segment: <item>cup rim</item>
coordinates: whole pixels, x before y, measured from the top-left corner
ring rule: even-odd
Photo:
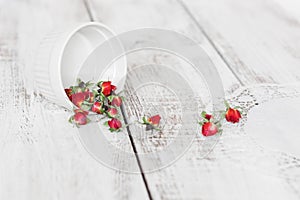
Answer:
[[[69,32],[67,33],[66,38],[63,42],[63,43],[60,49],[61,49],[59,54],[58,61],[58,74],[59,74],[58,78],[59,82],[59,86],[62,90],[64,97],[64,99],[68,102],[69,108],[75,107],[78,108],[77,106],[72,103],[73,102],[69,100],[69,98],[65,92],[61,74],[63,55],[64,57],[64,52],[67,45],[70,40],[78,31],[82,29],[90,26],[94,26],[102,28],[107,30],[111,35],[104,34],[102,31],[102,35],[105,36],[112,37],[116,35],[116,34],[114,31],[104,24],[99,22],[88,22],[78,25]]]

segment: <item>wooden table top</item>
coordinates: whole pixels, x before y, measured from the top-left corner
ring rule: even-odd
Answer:
[[[27,1],[17,0],[0,0],[0,125],[0,199],[6,200],[35,199],[68,199],[197,199],[210,200],[229,199],[300,199],[300,154],[298,118],[299,97],[283,100],[270,99],[249,112],[248,120],[238,133],[224,130],[223,135],[214,149],[205,159],[201,158],[200,142],[195,141],[187,152],[178,160],[170,166],[151,173],[125,173],[108,168],[95,160],[80,143],[74,127],[67,123],[69,113],[60,107],[50,104],[34,92],[34,82],[31,75],[38,46],[45,34],[54,29],[62,28],[73,24],[94,21],[102,22],[118,33],[142,27],[164,28],[182,33],[198,42],[205,50],[220,73],[227,98],[243,88],[260,88],[260,85],[277,85],[290,84],[289,89],[300,83],[300,2],[296,0],[255,0],[247,1],[225,0],[68,0],[31,0]],[[149,147],[135,140],[138,151],[147,151]],[[268,96],[269,92],[256,92],[257,98]],[[139,112],[139,107],[134,108],[128,112]],[[118,162],[122,162],[122,158],[114,158]]]

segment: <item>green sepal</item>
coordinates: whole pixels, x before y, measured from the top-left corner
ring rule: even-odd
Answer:
[[[88,118],[86,119],[88,124],[89,123],[92,121]]]
[[[73,124],[74,122],[73,123],[74,119],[74,116],[71,116],[68,121],[69,121],[69,123]]]
[[[97,84],[98,87],[102,87],[101,86],[103,82],[104,81],[99,81]]]
[[[145,116],[142,118],[144,124],[149,124],[149,123]]]
[[[94,86],[94,85],[95,84],[90,81],[89,80],[86,84],[86,88],[87,86],[88,88]]]
[[[109,96],[106,98],[110,101],[108,102],[112,102],[112,101],[115,96],[113,95]]]
[[[104,126],[108,126],[108,121],[107,121],[103,123]]]
[[[91,105],[85,104],[84,103],[80,106],[81,110],[85,111],[89,111],[91,109]]]
[[[236,109],[242,114],[243,114],[243,108],[239,106],[237,106],[233,108]]]
[[[207,112],[206,111],[202,111],[201,116],[203,116],[201,117],[205,119]]]
[[[226,109],[230,108],[230,107],[229,103],[225,100],[224,102]]]
[[[116,129],[110,128],[108,129],[112,132],[116,132]]]
[[[76,81],[77,85],[78,85],[83,81],[79,78],[78,77]]]

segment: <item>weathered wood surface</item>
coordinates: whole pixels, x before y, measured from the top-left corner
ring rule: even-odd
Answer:
[[[1,78],[0,113],[1,122],[0,141],[1,146],[0,155],[1,160],[0,167],[0,199],[112,199],[146,199],[147,195],[141,175],[122,173],[108,168],[98,163],[83,147],[78,138],[77,129],[69,125],[66,121],[70,114],[63,109],[53,105],[32,93],[32,65],[39,42],[48,32],[60,27],[68,26],[80,22],[85,22],[90,20],[83,1],[1,1],[0,8],[0,74]],[[124,158],[116,158],[115,162],[121,162]]]
[[[219,51],[223,56],[228,65],[244,84],[265,83],[283,83],[299,82],[299,64],[300,60],[299,53],[300,46],[299,41],[299,35],[300,29],[299,22],[300,20],[299,13],[295,12],[300,6],[298,1],[293,1],[283,2],[275,0],[255,0],[251,1],[219,0],[207,1],[203,0],[197,1],[186,1],[182,0],[181,3],[195,20],[198,25],[203,29]]]
[[[299,81],[300,73],[298,52],[300,48],[299,43],[299,3],[294,0],[284,3],[278,0],[256,0],[247,2],[243,1],[223,0],[200,1],[148,0],[138,1],[132,0],[116,1],[94,0],[78,1],[12,1],[0,2],[0,73],[1,77],[0,112],[1,128],[0,199],[146,199],[150,197],[160,199],[299,199],[300,191],[296,186],[299,182],[299,157],[279,156],[274,159],[273,153],[261,157],[262,150],[253,143],[248,141],[250,132],[231,132],[231,127],[225,127],[221,141],[206,159],[201,159],[202,149],[202,139],[197,139],[188,152],[174,164],[159,171],[145,174],[145,181],[140,175],[117,172],[107,168],[94,160],[85,150],[79,142],[74,130],[66,121],[68,114],[62,109],[48,104],[43,99],[31,93],[32,81],[29,76],[34,58],[34,50],[44,34],[54,28],[80,22],[93,20],[105,23],[117,33],[141,27],[165,28],[181,32],[197,41],[205,49],[220,73],[226,94],[231,95],[238,87],[256,83],[290,83]],[[163,147],[172,137],[142,143],[138,138],[133,138],[137,149],[141,153]],[[129,66],[132,70],[137,64],[165,62],[175,64],[180,62],[157,54],[153,56],[141,55]],[[128,110],[128,117],[134,114],[143,115],[143,105],[137,105],[135,100],[141,96],[131,94]],[[161,90],[163,93],[157,95],[176,106],[172,93]],[[146,106],[155,102],[142,90],[140,95],[145,95],[144,102]],[[279,146],[279,154],[290,153],[284,146]],[[289,170],[293,170],[295,177],[290,176]],[[130,91],[131,86],[129,81],[126,88]],[[254,140],[260,138],[253,134]],[[270,142],[268,148],[274,148]],[[250,156],[249,162],[244,156]]]

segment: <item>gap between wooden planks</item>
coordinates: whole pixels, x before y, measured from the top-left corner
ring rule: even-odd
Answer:
[[[227,91],[235,90],[240,84],[231,72],[212,46],[179,3],[172,1],[141,1],[139,2],[127,0],[122,2],[118,1],[87,1],[88,8],[91,9],[88,13],[93,13],[92,19],[101,21],[109,26],[118,33],[141,27],[151,27],[171,29],[183,33],[199,42],[208,53],[222,75],[222,80]],[[191,163],[189,160],[192,155],[190,152],[188,158],[185,156],[173,165],[165,169],[149,174],[148,173],[144,174],[146,180],[146,184],[149,188],[150,193],[148,197],[156,199],[181,199],[198,198],[202,196],[197,189],[195,189],[200,177],[194,174],[192,175],[189,171],[184,172],[182,166],[195,169],[195,163]],[[140,114],[140,105],[131,106],[132,110],[127,110],[127,114],[131,115],[134,113]],[[134,144],[139,153],[146,151],[146,147],[137,141],[134,140]],[[200,150],[197,145],[200,145],[200,141],[196,141],[192,148],[194,153]],[[144,59],[147,61],[151,62],[152,57],[142,57],[141,60]],[[175,15],[170,15],[163,13],[172,10]],[[185,179],[192,176],[194,176],[191,180]],[[183,173],[189,175],[186,178],[182,174]],[[145,163],[141,162],[141,169]],[[134,104],[137,102],[128,102]],[[127,86],[130,90],[130,85]],[[197,184],[192,184],[193,182]]]
[[[222,75],[225,90],[230,93],[241,85],[247,85],[257,83],[281,83],[298,81],[299,68],[297,68],[298,57],[294,50],[297,49],[297,39],[292,30],[298,29],[287,22],[283,22],[275,18],[272,13],[265,14],[265,9],[272,10],[273,1],[253,1],[249,2],[225,1],[172,1],[138,1],[129,0],[121,1],[89,1],[94,18],[112,27],[117,33],[130,30],[139,27],[154,27],[172,29],[183,33],[198,41],[205,48]],[[228,137],[226,142],[231,143],[226,146],[219,144],[213,153],[205,160],[198,159],[199,150],[197,140],[188,153],[172,166],[163,170],[149,174],[145,174],[152,196],[156,199],[217,199],[224,198],[230,199],[238,197],[243,199],[260,198],[263,191],[269,191],[266,187],[271,181],[273,189],[279,191],[279,195],[290,194],[285,183],[282,183],[280,179],[251,171],[247,166],[238,167],[235,163],[228,161],[234,157],[234,152],[241,149],[235,149],[233,142],[242,143],[242,139]],[[140,151],[146,151],[143,145],[136,143]],[[140,107],[132,108],[133,113],[139,113]],[[282,14],[280,6],[275,8]],[[283,50],[287,46],[289,50]],[[232,145],[232,149],[227,149]],[[272,197],[276,197],[275,192]],[[284,35],[285,30],[288,34]],[[289,39],[291,35],[293,39]]]

